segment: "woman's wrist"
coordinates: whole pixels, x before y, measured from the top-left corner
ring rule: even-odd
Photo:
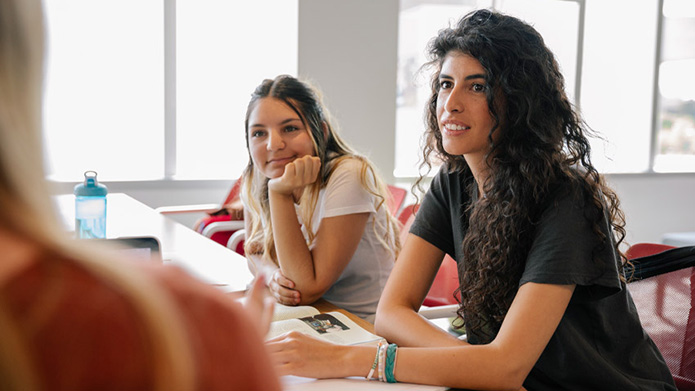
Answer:
[[[340,376],[347,377],[357,376],[364,377],[369,373],[374,361],[375,353],[377,349],[377,345],[364,345],[356,346],[341,346],[341,348],[345,348],[345,351],[339,356],[342,360],[343,365],[339,365],[338,367],[342,367],[345,372],[340,374]],[[372,375],[373,379],[376,375],[376,371]]]
[[[279,187],[275,187],[269,186],[268,189],[269,198],[272,197],[278,197],[294,199],[293,198],[294,189],[284,189]]]

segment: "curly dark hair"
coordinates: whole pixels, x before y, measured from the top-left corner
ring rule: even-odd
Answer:
[[[485,196],[471,206],[469,226],[462,244],[465,262],[459,263],[461,305],[458,312],[465,320],[467,329],[478,331],[482,342],[489,342],[496,333],[515,296],[544,202],[557,184],[570,181],[582,190],[585,199],[599,211],[588,217],[601,244],[594,251],[594,256],[606,245],[615,246],[620,270],[627,261],[617,248],[625,237],[625,223],[616,194],[608,187],[590,160],[590,145],[587,137],[593,134],[570,102],[564,91],[564,80],[554,56],[535,29],[519,19],[488,10],[476,10],[463,17],[455,26],[441,30],[429,44],[430,66],[435,69],[431,82],[432,93],[426,109],[426,130],[422,164],[428,173],[432,167],[432,158],[442,161],[451,172],[471,172],[464,157],[451,155],[444,150],[436,113],[441,66],[446,54],[456,51],[469,55],[478,60],[486,72],[486,96],[493,124],[488,136],[491,149],[485,160],[491,174],[482,186]],[[614,238],[606,237],[599,227],[606,215],[610,218]]]

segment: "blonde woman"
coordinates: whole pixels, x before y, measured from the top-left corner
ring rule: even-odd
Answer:
[[[388,190],[371,163],[351,150],[338,135],[316,90],[307,83],[291,76],[281,75],[274,79],[264,80],[253,93],[246,115],[246,139],[250,157],[244,176],[242,195],[245,207],[247,239],[245,249],[252,271],[271,268],[270,290],[280,303],[288,305],[312,303],[321,297],[368,320],[373,320],[379,298],[393,265],[398,248],[398,227],[387,206]]]
[[[146,390],[279,390],[279,384],[263,348],[260,333],[238,304],[229,297],[173,268],[154,266],[147,267],[107,256],[102,248],[83,248],[63,235],[51,208],[42,170],[40,139],[43,57],[43,16],[40,0],[2,0],[0,8],[0,254],[0,390],[79,390],[83,389]],[[259,296],[253,295],[251,301],[257,303]]]

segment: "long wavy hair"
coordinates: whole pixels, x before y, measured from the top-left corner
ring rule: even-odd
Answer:
[[[386,227],[380,227],[379,219],[373,218],[372,229],[376,232],[380,242],[396,256],[400,248],[398,223],[387,207],[389,193],[386,185],[371,162],[366,158],[359,155],[346,144],[339,135],[317,89],[307,82],[288,75],[281,75],[273,79],[265,79],[254,91],[246,112],[245,125],[245,134],[249,160],[243,175],[242,197],[250,220],[250,229],[244,244],[245,252],[249,254],[261,254],[277,264],[277,256],[274,243],[268,196],[268,179],[254,165],[249,146],[249,117],[259,100],[265,98],[274,98],[282,101],[297,114],[309,132],[315,151],[321,162],[320,172],[317,181],[306,187],[299,201],[301,217],[307,232],[309,245],[313,242],[315,235],[312,223],[320,190],[325,187],[331,175],[340,163],[348,159],[355,159],[361,162],[361,182],[365,189],[375,197],[375,206],[378,214],[382,209],[387,216]],[[380,230],[385,234],[379,235]]]
[[[455,26],[441,30],[428,46],[430,60],[427,64],[435,69],[431,82],[432,93],[426,108],[426,132],[422,168],[431,171],[433,159],[441,161],[453,172],[472,173],[463,156],[450,155],[444,150],[436,113],[439,88],[438,79],[442,63],[448,52],[457,51],[471,56],[480,62],[487,75],[487,102],[493,122],[488,138],[491,148],[485,159],[490,175],[482,185],[485,196],[470,206],[470,222],[462,246],[465,262],[459,262],[460,294],[461,303],[458,313],[464,318],[467,329],[478,330],[483,343],[492,341],[515,296],[543,205],[554,186],[567,181],[577,184],[588,204],[596,207],[598,213],[588,217],[601,244],[593,251],[594,257],[605,246],[613,246],[620,256],[617,262],[620,271],[627,260],[618,249],[625,236],[625,221],[616,194],[606,184],[591,162],[588,136],[593,135],[567,97],[564,88],[564,80],[555,58],[535,29],[519,19],[488,10],[476,10],[463,17]],[[600,226],[606,214],[610,220],[613,239],[602,233]]]

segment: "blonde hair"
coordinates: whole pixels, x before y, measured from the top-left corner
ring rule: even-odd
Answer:
[[[0,4],[0,228],[27,240],[47,253],[73,260],[109,285],[117,287],[138,313],[143,327],[148,336],[153,360],[153,383],[158,390],[187,390],[193,387],[194,375],[189,346],[186,342],[184,327],[169,296],[142,275],[138,275],[94,248],[83,247],[68,239],[60,226],[53,210],[44,176],[41,143],[42,103],[44,60],[44,24],[41,0],[3,0]],[[41,389],[42,385],[41,375],[31,359],[30,344],[9,313],[6,297],[0,296],[0,337],[3,347],[0,351],[0,389],[21,390]]]
[[[307,81],[303,81],[288,75],[281,75],[273,79],[266,79],[255,89],[247,109],[245,127],[247,147],[248,147],[249,117],[259,100],[269,97],[281,100],[297,113],[307,129],[317,155],[322,162],[318,180],[305,189],[299,201],[301,218],[308,236],[307,245],[311,245],[315,237],[312,223],[320,190],[326,186],[331,175],[337,167],[348,159],[357,159],[361,164],[360,179],[364,188],[375,197],[375,208],[378,214],[382,209],[387,217],[385,227],[374,217],[372,227],[382,245],[397,257],[400,247],[398,222],[389,210],[387,204],[390,194],[386,185],[371,162],[366,158],[357,154],[346,144],[337,131],[329,113],[322,100],[320,92]],[[275,249],[268,199],[268,179],[255,166],[249,152],[249,161],[243,175],[243,183],[241,195],[248,212],[250,232],[247,233],[244,248],[247,254],[261,254],[277,265],[277,255]],[[383,236],[377,233],[383,229]]]

